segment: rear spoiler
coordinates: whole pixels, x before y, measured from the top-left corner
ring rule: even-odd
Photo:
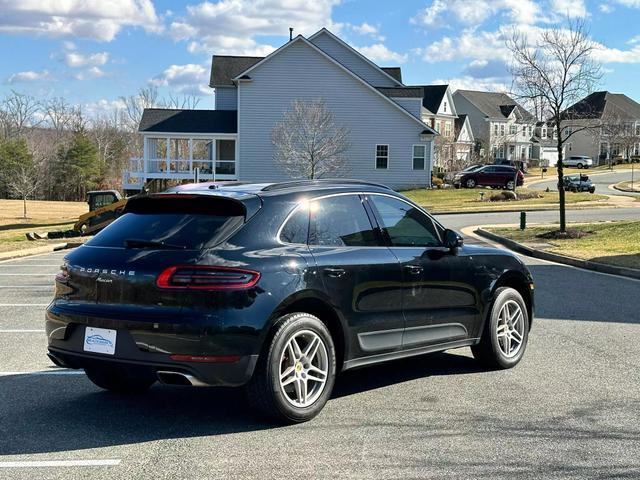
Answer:
[[[260,205],[260,199],[254,196],[258,204],[258,208],[252,208],[249,216],[247,206],[244,202],[238,199],[225,196],[217,195],[175,194],[151,194],[131,198],[127,203],[122,214],[131,213],[177,213],[228,216],[242,216],[246,219],[255,214]]]

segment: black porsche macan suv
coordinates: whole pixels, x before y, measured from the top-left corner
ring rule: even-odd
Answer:
[[[524,354],[533,313],[533,282],[529,271],[516,256],[494,249],[464,245],[457,233],[444,228],[421,208],[385,186],[353,181],[303,181],[291,183],[193,187],[187,190],[131,198],[122,216],[84,245],[69,253],[56,280],[55,297],[46,311],[49,356],[59,367],[82,368],[97,386],[116,392],[146,391],[153,384],[245,386],[252,405],[283,421],[300,422],[314,417],[329,399],[337,372],[379,362],[470,345],[476,359],[493,368],[508,368],[517,364]]]

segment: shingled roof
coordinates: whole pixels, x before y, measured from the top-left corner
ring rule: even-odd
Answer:
[[[448,85],[426,85],[422,86],[424,94],[423,95],[423,106],[432,113],[436,114],[438,110],[447,91]]]
[[[233,56],[228,56],[214,55],[212,58],[212,64],[209,87],[230,86],[234,86],[232,79],[241,73],[254,65],[265,57]]]
[[[636,119],[640,119],[640,104],[624,94],[616,94],[605,91],[601,91],[592,93],[567,109],[563,114],[564,117],[581,118],[601,118],[605,115],[613,115]]]
[[[389,97],[416,98],[420,98],[423,96],[423,92],[422,87],[416,87],[413,86],[409,87],[376,87],[380,92]]]
[[[464,96],[467,100],[473,104],[483,113],[488,117],[497,119],[502,118],[506,119],[511,113],[516,106],[523,118],[528,121],[534,121],[535,119],[527,110],[505,93],[464,90],[457,90],[456,94]]]
[[[402,83],[402,78],[401,67],[380,67],[383,71],[396,80],[400,83]]]
[[[237,112],[224,110],[188,110],[153,108],[146,108],[143,113],[138,131],[143,132],[174,133],[237,133]]]

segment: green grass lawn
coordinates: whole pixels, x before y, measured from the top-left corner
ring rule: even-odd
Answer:
[[[558,192],[535,191],[542,197],[522,200],[491,202],[488,198],[501,191],[483,188],[469,189],[450,189],[419,189],[400,192],[428,210],[434,212],[469,210],[476,210],[497,211],[530,206],[551,206],[558,203]],[[566,195],[567,205],[575,205],[580,202],[604,200],[607,196],[585,193],[569,193]],[[533,191],[525,188],[518,188],[516,192],[529,193]],[[481,193],[484,193],[484,199],[481,201]]]
[[[581,169],[566,167],[563,170],[563,174],[566,175],[576,173],[584,173],[588,175],[591,173],[603,173],[611,170],[607,164],[586,169]],[[526,176],[526,178],[532,180],[541,178],[541,168],[537,167],[533,167],[528,169]],[[545,179],[550,177],[555,178],[557,177],[557,167],[546,167],[548,171],[543,174]],[[619,164],[613,166],[613,170],[625,170],[631,168],[631,164]]]
[[[568,228],[592,233],[582,238],[574,239],[540,239],[538,235],[557,229],[557,225],[534,226],[522,231],[515,227],[505,228],[488,228],[492,232],[520,243],[526,244],[536,243],[536,248],[540,248],[540,244],[549,244],[544,250],[573,257],[607,264],[632,268],[640,268],[640,221],[625,221],[623,222],[608,222],[585,224],[570,224]]]
[[[27,225],[26,227],[19,225],[8,225],[0,227],[0,252],[14,251],[19,250],[52,244],[56,244],[65,243],[68,239],[43,240],[31,241],[27,240],[25,233],[34,231],[39,232],[66,230],[71,229],[75,223],[56,223],[51,224],[45,223],[39,223],[36,225]]]

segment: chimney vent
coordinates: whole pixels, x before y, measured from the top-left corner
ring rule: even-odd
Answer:
[[[291,41],[293,38],[293,31],[294,31],[293,27],[289,27],[289,40]]]

